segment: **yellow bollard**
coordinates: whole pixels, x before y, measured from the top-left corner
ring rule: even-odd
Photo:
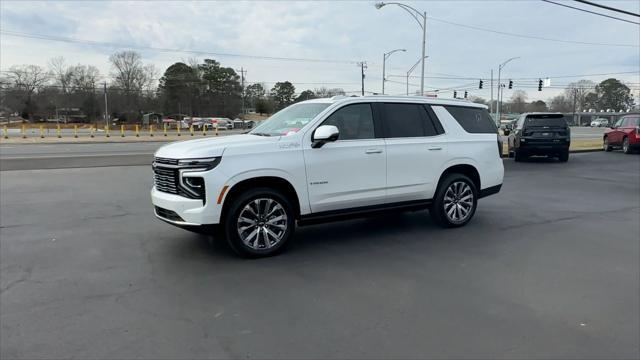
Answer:
[[[218,126],[216,123],[215,132],[215,136],[218,136],[219,135],[218,130]]]
[[[90,137],[93,138],[94,138],[94,127],[92,124],[90,127]],[[97,129],[97,124],[96,127]]]
[[[74,138],[78,138],[78,129],[77,125],[74,125]]]
[[[150,125],[149,128],[149,136],[151,137],[155,136],[153,134],[153,125]]]
[[[206,127],[203,123],[202,131],[202,135],[205,136],[206,136]]]
[[[3,128],[4,135],[4,139],[8,139],[9,138],[8,135],[8,129],[6,125],[4,125]]]
[[[26,128],[24,124],[21,126],[22,138],[26,138],[25,139],[27,138],[26,132]]]
[[[181,136],[181,124],[178,124],[177,127],[177,136]]]
[[[121,124],[120,129],[121,133],[121,137],[125,137],[125,131],[124,126],[125,125]]]
[[[190,135],[193,136],[194,136],[194,129],[192,124],[190,127]]]
[[[137,124],[135,124],[135,131],[136,135],[134,136],[139,137],[139,125]]]
[[[44,135],[44,127],[42,124],[40,127],[40,137],[42,138],[46,137]]]
[[[106,137],[110,137],[110,127],[109,125],[105,125]]]
[[[57,133],[57,137],[60,138],[61,138],[61,128],[59,124],[58,123],[56,131]]]
[[[163,124],[163,131],[165,138],[167,135],[167,124],[165,124],[167,123]]]

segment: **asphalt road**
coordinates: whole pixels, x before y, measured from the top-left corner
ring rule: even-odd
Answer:
[[[149,198],[151,171],[148,166],[110,167],[0,172],[0,358],[507,358],[640,358],[640,155],[598,152],[572,155],[567,164],[544,160],[520,164],[507,159],[504,191],[481,201],[475,219],[464,228],[445,230],[435,227],[425,211],[298,228],[294,245],[281,256],[257,260],[238,260],[220,240],[209,244],[205,237],[186,232],[154,219]]]

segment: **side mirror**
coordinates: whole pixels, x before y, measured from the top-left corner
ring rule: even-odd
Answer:
[[[509,128],[505,128],[503,131],[503,134],[506,136],[510,135],[511,131]]]
[[[312,137],[312,148],[318,148],[322,147],[325,143],[335,141],[339,138],[339,131],[337,127],[332,125],[322,125],[315,130]]]

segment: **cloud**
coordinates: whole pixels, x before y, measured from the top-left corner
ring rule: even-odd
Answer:
[[[368,61],[366,85],[372,92],[381,90],[381,53],[396,48],[406,48],[407,52],[394,54],[387,64],[387,74],[402,76],[420,57],[421,32],[414,20],[398,7],[389,6],[377,11],[371,2],[279,2],[275,1],[197,2],[147,2],[143,1],[117,2],[5,2],[0,3],[2,28],[8,30],[71,37],[78,39],[127,44],[141,52],[145,61],[154,64],[162,71],[171,64],[194,56],[188,53],[147,51],[140,47],[205,50],[213,52],[284,57]],[[427,74],[451,74],[474,78],[489,77],[492,67],[497,74],[497,64],[512,56],[522,57],[506,66],[503,76],[508,78],[537,77],[640,70],[638,48],[610,47],[559,43],[513,37],[479,31],[431,20],[427,24]],[[426,12],[429,17],[509,32],[563,39],[593,42],[639,44],[640,36],[633,25],[570,10],[540,2],[429,1],[409,4]],[[360,71],[356,64],[258,60],[250,58],[211,56],[226,66],[248,69],[247,81],[268,82],[291,80],[299,91],[320,86],[324,83],[343,83],[342,88],[359,91]],[[0,68],[4,69],[19,63],[45,64],[50,57],[65,56],[70,63],[93,63],[106,75],[109,71],[108,56],[115,48],[1,36]],[[474,81],[449,79],[426,79],[427,86],[443,88],[469,84]],[[404,77],[393,77],[401,83],[387,83],[388,93],[405,93]],[[547,89],[541,93],[527,87],[530,99],[547,99],[558,91]],[[612,2],[608,4],[639,13],[631,2]],[[470,90],[470,95],[489,97],[489,88]],[[632,75],[618,77],[637,84],[640,80]],[[569,81],[558,79],[553,82],[561,85]],[[419,83],[418,79],[411,79],[411,83]]]

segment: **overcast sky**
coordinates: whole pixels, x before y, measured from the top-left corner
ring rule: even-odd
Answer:
[[[297,92],[322,86],[343,88],[348,91],[360,91],[360,69],[354,62],[367,61],[365,90],[379,92],[381,88],[383,52],[403,47],[408,51],[395,53],[387,62],[387,94],[404,94],[405,73],[420,57],[421,31],[416,22],[399,7],[389,5],[377,11],[373,1],[335,2],[203,2],[190,1],[170,2],[9,1],[2,0],[0,4],[2,31],[8,31],[127,45],[141,53],[145,62],[155,64],[161,74],[172,63],[190,58],[213,58],[230,67],[247,69],[247,82],[263,82],[269,89],[275,82],[289,80],[295,84]],[[611,76],[623,80],[636,90],[640,84],[640,26],[578,11],[539,1],[426,1],[405,3],[427,12],[427,90],[453,88],[468,89],[470,95],[490,97],[488,82],[483,90],[477,90],[477,80],[436,79],[432,77],[489,78],[492,67],[496,78],[498,64],[511,57],[520,56],[503,69],[503,78],[514,78],[514,89],[526,90],[530,100],[547,99],[561,91],[556,89],[535,90],[537,78],[551,77],[552,85],[563,85],[579,79],[561,76],[628,72],[616,75],[583,77],[597,82]],[[10,36],[4,32],[0,38],[0,70],[6,70],[15,64],[36,64],[45,66],[50,58],[63,55],[69,63],[95,64],[109,82],[109,55],[120,48]],[[208,55],[148,50],[143,47],[202,51],[213,53],[328,60],[326,62],[269,60],[248,57]],[[580,42],[627,45],[631,46],[588,45],[514,37],[453,25],[442,21],[525,35]],[[640,0],[626,1],[606,1],[606,5],[640,13]],[[565,0],[565,4],[592,10],[638,22],[640,19]],[[418,90],[420,70],[418,66],[410,80],[410,91]],[[506,90],[504,97],[508,98],[513,90]],[[443,91],[442,97],[452,97]]]

